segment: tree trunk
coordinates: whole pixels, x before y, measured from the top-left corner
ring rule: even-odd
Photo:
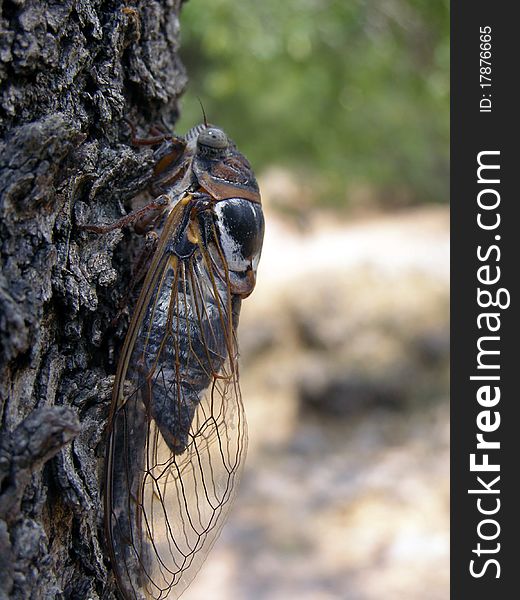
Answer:
[[[124,332],[125,320],[116,318],[129,281],[135,249],[134,235],[120,231],[98,236],[80,229],[78,223],[110,223],[129,210],[129,201],[145,188],[154,162],[151,150],[131,148],[125,116],[141,126],[141,131],[162,118],[173,123],[177,116],[177,101],[187,80],[178,56],[180,0],[138,0],[131,4],[123,0],[3,0],[0,19],[0,211],[1,250],[0,299],[0,402],[2,435],[0,449],[0,598],[114,598],[115,589],[104,542],[102,495],[104,440],[117,347]]]

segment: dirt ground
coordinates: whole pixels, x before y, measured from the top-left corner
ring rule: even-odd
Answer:
[[[448,320],[449,246],[448,213],[445,208],[415,210],[343,223],[320,215],[302,229],[270,211],[266,210],[267,229],[257,288],[251,298],[244,302],[240,327],[242,388],[250,429],[249,453],[239,495],[227,525],[195,581],[182,597],[188,600],[383,600],[443,600],[449,596],[449,493]]]

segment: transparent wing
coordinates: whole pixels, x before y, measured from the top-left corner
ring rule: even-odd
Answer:
[[[178,598],[195,576],[221,529],[236,491],[247,444],[246,424],[238,381],[236,331],[241,300],[232,296],[225,270],[217,266],[218,260],[201,243],[191,257],[180,260],[168,250],[181,216],[173,214],[167,224],[140,297],[122,353],[115,385],[107,455],[105,507],[107,535],[119,586],[126,598]]]

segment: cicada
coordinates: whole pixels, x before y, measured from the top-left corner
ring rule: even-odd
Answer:
[[[237,332],[241,303],[254,289],[263,238],[264,222],[258,185],[248,161],[221,129],[206,124],[195,127],[183,138],[167,138],[152,186],[161,193],[162,216],[149,222],[161,222],[160,236],[137,301],[118,363],[110,413],[106,462],[105,520],[109,551],[118,586],[125,599],[178,598],[191,582],[219,534],[235,494],[246,452],[247,430],[239,383]]]

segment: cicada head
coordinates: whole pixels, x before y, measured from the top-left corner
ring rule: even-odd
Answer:
[[[200,132],[197,138],[197,147],[199,153],[205,153],[218,154],[227,149],[229,145],[229,139],[223,130],[215,127],[208,127]]]

